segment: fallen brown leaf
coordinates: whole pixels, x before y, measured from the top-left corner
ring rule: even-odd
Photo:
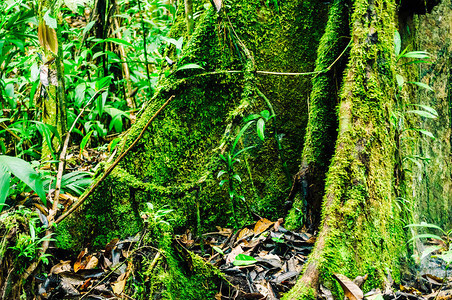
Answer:
[[[260,234],[266,230],[272,225],[275,223],[270,221],[267,219],[263,218],[256,222],[256,223],[254,227],[254,233],[256,236]]]
[[[72,267],[71,266],[71,261],[69,260],[67,261],[59,261],[61,262],[57,264],[52,267],[50,271],[51,274],[59,274],[59,273],[71,271]]]
[[[340,274],[333,274],[333,277],[339,282],[341,286],[344,291],[346,297],[347,297],[351,300],[359,300],[363,299],[364,296],[362,290],[354,283],[348,278],[344,275]]]

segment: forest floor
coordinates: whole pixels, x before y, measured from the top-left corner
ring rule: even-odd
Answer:
[[[235,231],[231,229],[218,227],[217,231],[204,234],[200,237],[196,237],[188,230],[183,234],[175,236],[175,242],[185,250],[195,252],[207,262],[217,267],[223,273],[225,281],[216,294],[215,300],[228,299],[249,299],[274,300],[279,299],[294,285],[315,242],[315,237],[307,233],[290,231],[284,228],[282,218],[275,222],[263,218],[255,223]],[[60,262],[50,267],[39,288],[39,294],[45,299],[134,299],[127,295],[127,281],[134,281],[133,260],[128,259],[134,251],[138,250],[141,256],[151,257],[158,261],[158,250],[139,247],[140,235],[120,240],[115,238],[100,251],[82,250],[76,257],[66,256],[64,252],[53,249],[54,257]],[[397,286],[388,275],[388,287],[384,290],[374,289],[364,295],[360,288],[367,278],[366,273],[352,280],[340,274],[336,274],[335,278],[340,284],[350,299],[387,300],[445,300],[452,299],[452,277],[447,277],[444,273],[444,267],[438,259],[430,258],[428,262],[429,273],[413,271]],[[319,299],[334,300],[333,294],[326,287],[320,286]]]
[[[217,267],[223,274],[225,280],[215,297],[216,300],[227,299],[261,299],[271,300],[280,299],[295,283],[316,240],[315,236],[303,231],[296,232],[285,229],[283,218],[273,221],[263,218],[237,230],[219,227],[216,231],[196,235],[189,230],[174,237],[175,245],[187,251],[191,251],[203,258],[205,262]],[[35,277],[39,283],[36,294],[42,299],[134,299],[128,295],[136,275],[133,256],[152,258],[150,270],[160,257],[158,249],[141,245],[142,233],[137,236],[111,240],[102,250],[85,248],[77,255],[50,246],[49,252],[52,256],[51,263],[45,267],[47,274]],[[424,259],[421,268],[413,269],[405,276],[400,284],[395,284],[389,273],[387,280],[388,284],[385,290],[374,289],[364,295],[360,288],[367,278],[368,274],[362,274],[353,280],[349,279],[341,274],[336,274],[335,278],[343,289],[346,296],[351,299],[388,300],[392,299],[403,300],[452,300],[452,278],[440,259],[429,257]],[[108,153],[107,149],[97,150],[88,148],[81,154],[75,149],[71,149],[68,159],[67,169],[73,171],[87,171],[92,172],[98,163],[107,159]],[[331,291],[321,285],[319,290],[318,299],[334,300]],[[75,196],[62,194],[62,198],[70,199],[69,203],[77,200]]]

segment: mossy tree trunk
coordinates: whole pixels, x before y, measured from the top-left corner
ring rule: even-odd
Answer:
[[[66,107],[66,100],[64,82],[64,69],[62,57],[62,48],[58,24],[59,20],[58,12],[51,6],[51,1],[45,0],[39,0],[37,8],[37,13],[39,24],[38,35],[41,48],[40,51],[42,55],[41,76],[41,81],[43,92],[41,95],[42,122],[55,128],[61,140],[64,136],[67,130]],[[45,161],[52,159],[52,154],[55,154],[59,149],[60,143],[56,136],[49,131],[52,138],[43,144],[41,157]],[[52,144],[51,146],[47,142]]]
[[[287,300],[314,296],[320,282],[340,294],[339,285],[331,278],[335,272],[351,276],[369,274],[369,279],[363,288],[367,290],[384,285],[387,269],[397,281],[400,277],[400,264],[406,256],[404,224],[406,212],[396,204],[395,169],[397,164],[395,131],[390,122],[391,113],[395,108],[395,76],[394,33],[397,27],[397,6],[395,0],[376,0],[334,1],[330,6],[321,1],[280,1],[279,7],[255,1],[236,1],[218,14],[211,8],[198,19],[192,37],[186,42],[184,59],[171,68],[171,75],[162,80],[155,95],[130,131],[125,134],[116,157],[137,138],[148,121],[169,97],[175,98],[144,133],[138,144],[126,156],[81,208],[58,226],[59,247],[78,249],[88,244],[102,247],[112,238],[138,233],[143,225],[139,214],[147,201],[157,210],[167,204],[176,211],[171,215],[174,220],[168,232],[177,232],[188,227],[198,233],[218,225],[224,226],[232,223],[228,190],[218,185],[217,173],[224,168],[219,155],[228,153],[237,134],[244,125],[243,118],[266,109],[274,109],[278,119],[267,126],[266,138],[262,143],[251,129],[244,133],[238,147],[256,146],[241,157],[241,162],[234,167],[243,182],[233,191],[244,195],[247,206],[239,207],[237,217],[244,223],[249,221],[247,207],[264,216],[273,217],[284,213],[284,201],[289,193],[293,197],[297,190],[289,191],[283,166],[287,164],[290,174],[297,174],[294,179],[304,197],[296,199],[289,219],[291,226],[300,226],[300,215],[296,209],[302,210],[306,201],[311,226],[320,224],[316,246],[297,285],[286,296]],[[200,287],[197,281],[184,289],[176,288],[167,292],[176,298]],[[185,33],[185,19],[182,15],[172,29],[175,38]],[[188,63],[195,63],[205,68],[177,71],[178,67]],[[171,286],[183,286],[188,275],[182,275]],[[170,273],[182,274],[177,264],[171,264]],[[317,72],[313,78],[301,75],[315,68]],[[111,162],[101,166],[100,175]],[[192,6],[199,9],[199,2]]]
[[[331,276],[335,273],[345,274],[350,277],[367,274],[371,280],[366,281],[365,289],[382,286],[387,268],[396,280],[400,277],[400,259],[405,249],[403,225],[400,214],[395,203],[393,180],[395,164],[394,130],[388,121],[394,102],[394,91],[395,61],[393,40],[395,29],[396,5],[395,1],[378,1],[358,0],[353,3],[351,18],[351,44],[350,57],[345,74],[338,112],[339,127],[335,150],[326,180],[322,212],[322,224],[315,247],[303,274],[296,287],[287,295],[285,299],[298,299],[300,294],[305,294],[311,287],[315,290],[320,282],[335,291],[339,291],[338,284]]]

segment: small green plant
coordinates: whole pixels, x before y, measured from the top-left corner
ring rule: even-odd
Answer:
[[[419,224],[410,224],[405,227],[413,228],[412,227],[435,229],[441,233],[441,236],[436,234],[426,233],[421,234],[413,236],[409,241],[409,242],[413,241],[417,239],[433,239],[438,241],[440,245],[435,245],[426,247],[422,253],[419,259],[421,260],[429,255],[434,252],[439,252],[439,254],[432,256],[440,259],[444,261],[449,268],[452,263],[452,251],[451,247],[452,243],[452,229],[447,231],[436,225],[423,222]]]
[[[283,234],[279,237],[272,237],[272,240],[277,243],[280,244],[281,244],[285,243],[284,234]]]
[[[163,224],[169,226],[170,224],[169,222],[173,221],[175,219],[167,219],[167,216],[175,210],[171,209],[168,209],[166,205],[161,208],[163,209],[155,210],[153,204],[148,202],[142,212],[140,212],[140,215],[144,222],[146,223]]]
[[[263,142],[265,138],[264,130],[265,132],[265,125],[270,119],[274,117],[274,115],[270,115],[270,113],[268,110],[264,110],[257,114],[253,114],[248,116],[244,121],[246,123],[252,123],[256,120],[256,131],[259,137]]]
[[[408,163],[414,164],[421,168],[423,164],[429,161],[429,158],[421,156],[417,154],[410,154],[404,153],[402,156],[402,148],[411,148],[414,153],[415,143],[412,133],[416,132],[424,136],[435,139],[435,137],[433,133],[423,128],[411,127],[406,127],[408,116],[415,115],[420,118],[435,119],[438,117],[437,111],[433,108],[427,105],[419,104],[402,104],[400,100],[403,96],[402,92],[406,84],[412,84],[427,91],[434,91],[431,87],[424,83],[416,81],[406,81],[404,77],[400,74],[395,75],[396,82],[395,95],[396,99],[396,103],[400,108],[391,112],[391,124],[396,132],[396,145],[398,161],[397,172],[398,181],[403,181],[404,174],[411,171]],[[404,65],[410,64],[431,63],[429,53],[425,51],[408,51],[408,46],[401,52],[401,37],[397,30],[394,36],[394,52],[397,63],[408,60]]]
[[[55,241],[55,239],[52,239],[50,234],[41,238],[38,236],[43,234],[46,230],[46,226],[36,226],[37,222],[39,222],[39,218],[34,217],[29,220],[29,226],[30,234],[19,233],[15,246],[9,248],[17,252],[17,259],[24,258],[30,261],[32,261],[37,258],[43,262],[44,264],[48,264],[48,258],[51,254],[46,254],[40,255],[41,245],[44,241]]]
[[[81,171],[74,171],[76,172],[71,172],[63,175],[61,183],[61,193],[67,193],[69,192],[76,196],[80,196],[85,190],[92,182],[92,178],[93,174],[89,172]],[[55,176],[51,175],[45,175],[43,180],[43,184],[46,190],[55,189],[56,181]]]
[[[236,198],[240,199],[247,207],[248,211],[250,211],[244,196],[238,193],[238,188],[242,182],[241,176],[234,171],[234,163],[240,163],[239,156],[245,152],[256,147],[256,145],[247,146],[237,151],[237,146],[240,140],[249,127],[254,123],[256,123],[256,129],[258,137],[263,141],[265,138],[265,123],[273,117],[266,109],[259,114],[253,114],[244,119],[245,125],[241,128],[234,141],[230,150],[230,151],[220,154],[220,158],[224,165],[224,169],[220,170],[217,175],[218,180],[225,175],[227,179],[222,179],[219,183],[220,187],[227,183],[228,183],[228,192],[230,200],[233,217],[236,226],[238,226],[238,222],[236,214]]]

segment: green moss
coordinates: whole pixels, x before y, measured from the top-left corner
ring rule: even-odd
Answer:
[[[335,109],[338,99],[337,88],[340,84],[339,79],[344,67],[343,59],[334,65],[333,69],[325,73],[318,74],[312,78],[312,89],[309,101],[309,119],[307,126],[300,170],[304,173],[302,180],[308,181],[309,191],[302,191],[301,197],[297,198],[290,212],[286,223],[289,228],[301,228],[305,220],[304,202],[308,196],[310,203],[320,202],[323,195],[325,175],[333,152],[337,133],[337,121]],[[347,45],[345,37],[349,35],[348,24],[348,9],[349,3],[345,1],[335,1],[330,9],[328,22],[317,50],[317,57],[315,70],[320,72],[327,69],[336,61]],[[319,214],[319,211],[309,211],[310,214]]]
[[[245,156],[248,167],[243,163],[236,169],[243,180],[242,189],[249,204],[269,216],[282,211],[282,203],[288,184],[280,163],[276,143],[272,137],[272,127],[276,126],[279,133],[284,134],[283,146],[287,163],[291,170],[295,170],[299,157],[306,118],[306,94],[298,91],[310,89],[310,79],[305,77],[255,75],[254,70],[293,72],[311,71],[315,58],[315,43],[320,37],[326,6],[322,4],[308,4],[300,0],[282,4],[280,14],[256,0],[241,2],[227,12],[231,23],[210,9],[198,24],[191,39],[185,43],[184,59],[176,64],[195,63],[203,65],[205,70],[186,70],[175,73],[161,82],[155,96],[123,139],[119,149],[123,152],[140,133],[146,122],[172,94],[177,96],[151,125],[138,144],[125,158],[120,165],[105,181],[76,216],[60,226],[60,246],[71,247],[93,241],[95,245],[102,246],[111,238],[140,231],[141,221],[137,213],[144,202],[151,202],[159,206],[167,205],[177,210],[175,229],[190,226],[194,227],[196,223],[196,202],[200,203],[201,226],[206,230],[230,222],[230,216],[227,191],[219,188],[215,175],[221,167],[218,154],[226,149],[240,127],[241,120],[245,116],[268,108],[266,102],[254,91],[257,85],[270,100],[278,117],[277,122],[267,127],[267,138],[262,144],[251,130],[243,137],[243,146],[258,143],[259,147]],[[199,74],[218,70],[239,70],[243,73]],[[311,36],[303,34],[307,28],[313,27]],[[75,226],[83,219],[83,227]],[[253,55],[254,61],[246,56]]]
[[[312,300],[317,299],[316,296],[316,290],[300,281],[296,283],[296,284],[289,292],[284,295],[283,300],[291,299],[298,300]]]
[[[67,248],[79,248],[89,243],[100,248],[113,238],[136,234],[144,227],[138,213],[145,202],[151,202],[158,209],[165,204],[176,210],[171,230],[162,236],[155,234],[154,241],[161,241],[158,248],[163,250],[164,257],[152,273],[152,293],[171,299],[211,299],[216,288],[214,277],[218,277],[217,271],[204,264],[197,256],[184,257],[170,246],[170,234],[189,227],[196,227],[196,207],[199,202],[201,226],[204,230],[229,224],[231,216],[228,193],[217,185],[216,173],[222,168],[218,153],[226,151],[240,128],[243,117],[269,108],[265,100],[256,93],[256,86],[267,96],[276,112],[278,120],[266,128],[266,140],[261,143],[252,129],[243,136],[240,147],[258,143],[257,148],[242,156],[247,163],[241,163],[236,169],[243,181],[242,190],[248,203],[271,217],[282,210],[282,202],[288,186],[273,136],[273,127],[286,136],[283,140],[284,155],[291,173],[297,169],[306,120],[306,100],[311,84],[309,77],[257,75],[254,70],[289,72],[304,72],[312,70],[316,55],[315,49],[323,28],[326,6],[320,2],[292,1],[280,4],[281,14],[258,0],[237,2],[227,13],[229,18],[210,9],[197,24],[191,39],[185,41],[184,60],[178,62],[170,76],[162,80],[155,95],[149,102],[134,125],[124,137],[118,149],[123,152],[139,135],[147,122],[170,96],[175,95],[173,100],[144,133],[143,137],[119,165],[97,189],[79,211],[61,224],[58,230],[59,246]],[[204,70],[197,69],[174,72],[177,67],[187,63],[196,63],[203,66]],[[175,25],[172,37],[176,37],[183,26],[180,19]],[[246,220],[246,211],[241,206],[239,214]],[[184,261],[191,261],[191,269],[185,265]],[[310,34],[305,34],[308,27]]]
[[[365,0],[355,1],[351,21],[353,42],[351,46],[350,57],[341,94],[341,102],[339,108],[339,131],[334,154],[327,176],[322,213],[323,224],[316,247],[309,259],[309,265],[315,265],[320,275],[319,281],[332,290],[335,295],[340,297],[342,291],[331,275],[335,273],[343,274],[351,278],[368,273],[370,277],[363,290],[382,286],[385,279],[384,271],[389,270],[396,281],[400,278],[400,263],[405,253],[403,224],[396,206],[393,178],[395,164],[394,131],[387,123],[394,101],[394,84],[393,84],[395,60],[393,56],[393,35],[395,28],[395,3],[391,1],[376,1],[371,3]]]
[[[185,249],[181,248],[177,243],[173,242],[173,236],[170,228],[162,224],[151,223],[148,227],[149,231],[143,240],[145,247],[151,245],[161,253],[162,259],[159,260],[152,270],[148,268],[151,260],[145,261],[142,265],[142,270],[138,270],[139,273],[143,273],[148,278],[141,288],[146,291],[146,299],[152,299],[159,297],[166,299],[213,299],[215,294],[219,289],[219,285],[222,279],[221,273],[214,267],[207,263],[201,258]]]

